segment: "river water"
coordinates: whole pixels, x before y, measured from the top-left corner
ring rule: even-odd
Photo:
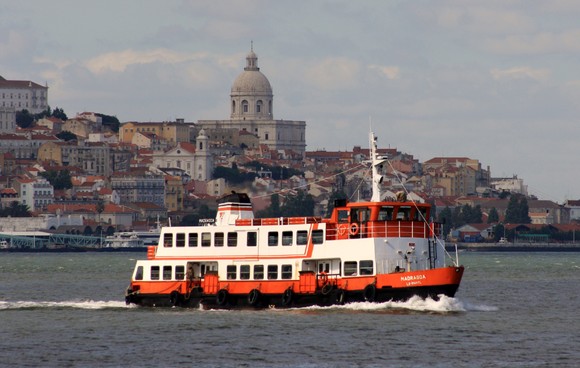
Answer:
[[[145,253],[0,253],[0,366],[37,367],[166,367],[396,367],[577,367],[580,363],[580,320],[578,316],[580,287],[580,253],[522,253],[462,252],[459,262],[466,266],[463,282],[455,298],[444,298],[438,301],[415,299],[399,303],[354,303],[339,307],[280,310],[235,311],[190,310],[175,308],[146,308],[124,305],[124,294],[136,259],[146,258]]]

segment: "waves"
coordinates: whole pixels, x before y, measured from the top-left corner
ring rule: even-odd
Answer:
[[[397,302],[391,301],[380,303],[362,302],[348,303],[341,306],[319,307],[314,307],[300,308],[307,310],[317,309],[321,310],[328,309],[339,309],[365,312],[398,312],[441,313],[476,312],[488,312],[497,311],[498,307],[470,303],[462,301],[458,299],[441,295],[438,300],[429,298],[425,299],[415,296],[406,301]]]
[[[135,306],[127,306],[124,301],[107,301],[79,300],[75,301],[0,301],[0,311],[7,310],[24,310],[47,309],[82,309],[91,310],[127,308],[135,308]]]
[[[442,295],[437,301],[430,298],[424,299],[416,296],[406,301],[400,302],[395,302],[391,301],[382,303],[360,302],[348,303],[344,305],[338,305],[326,307],[315,306],[300,308],[291,309],[295,311],[321,310],[337,310],[363,312],[390,312],[409,313],[413,312],[424,313],[440,313],[479,312],[489,312],[498,311],[497,307],[480,304],[475,304],[454,298],[447,297]],[[91,310],[114,309],[132,309],[141,307],[133,305],[128,305],[123,301],[70,300],[72,301],[0,301],[0,311],[7,310],[55,309],[78,309]]]

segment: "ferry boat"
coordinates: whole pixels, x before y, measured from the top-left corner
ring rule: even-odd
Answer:
[[[430,205],[407,200],[405,193],[393,201],[381,201],[382,166],[388,159],[377,154],[376,138],[370,133],[371,153],[369,163],[372,170],[372,198],[366,202],[337,201],[330,218],[309,217],[254,218],[251,201],[246,193],[233,193],[218,199],[218,210],[215,220],[202,226],[174,227],[162,227],[158,245],[148,247],[146,260],[137,260],[126,295],[126,303],[148,306],[173,306],[227,309],[232,308],[281,308],[317,305],[323,306],[358,301],[378,302],[406,300],[413,296],[437,299],[442,295],[453,297],[458,289],[464,270],[459,264],[457,250],[454,257],[447,253],[441,237],[442,225],[428,220],[434,215]]]
[[[112,235],[106,237],[103,246],[105,248],[111,248],[115,249],[124,248],[146,248],[149,246],[154,246],[158,244],[160,232],[157,230],[152,230],[148,231],[132,231],[116,232]]]

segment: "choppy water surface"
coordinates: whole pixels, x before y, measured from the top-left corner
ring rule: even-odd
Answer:
[[[36,254],[0,253],[0,366],[53,366],[106,367],[129,366],[152,367],[185,365],[207,367],[576,367],[580,358],[580,321],[578,317],[580,282],[580,253],[486,253],[464,252],[460,260],[466,267],[463,283],[455,298],[443,298],[439,301],[415,299],[400,303],[354,303],[339,307],[249,311],[214,311],[133,307],[124,305],[124,293],[136,258],[145,258],[145,253],[112,253]]]

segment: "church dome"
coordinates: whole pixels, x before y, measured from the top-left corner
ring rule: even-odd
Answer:
[[[242,73],[238,75],[233,84],[231,90],[232,94],[249,94],[272,95],[272,88],[266,76],[260,72],[257,63],[257,55],[252,51],[246,56],[247,64]]]

